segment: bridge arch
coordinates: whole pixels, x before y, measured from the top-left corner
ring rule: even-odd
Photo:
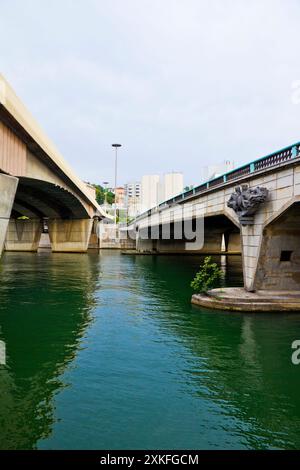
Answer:
[[[30,218],[39,218],[82,219],[89,219],[90,216],[83,204],[73,193],[58,185],[50,182],[28,177],[20,177],[12,210],[12,218],[17,218],[21,216],[25,216]]]

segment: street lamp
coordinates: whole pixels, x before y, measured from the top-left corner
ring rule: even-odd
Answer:
[[[116,198],[117,180],[117,152],[119,147],[121,147],[121,144],[116,143],[111,146],[115,148],[115,199],[114,212],[115,224],[117,224],[117,213],[116,202]]]

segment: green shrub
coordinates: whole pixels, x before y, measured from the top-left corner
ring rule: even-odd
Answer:
[[[191,287],[198,293],[207,293],[207,291],[214,288],[219,287],[223,279],[223,273],[216,263],[211,262],[211,257],[205,257],[203,264],[200,266],[200,270],[197,272],[195,277],[191,283]]]

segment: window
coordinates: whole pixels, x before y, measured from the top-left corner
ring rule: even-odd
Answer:
[[[288,250],[283,250],[284,251],[281,251],[280,259],[281,263],[283,261],[291,261],[291,256],[293,252]]]

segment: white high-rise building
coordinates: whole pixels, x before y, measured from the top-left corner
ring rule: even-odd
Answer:
[[[234,162],[229,160],[225,160],[224,162],[217,164],[204,167],[202,169],[201,181],[204,182],[208,181],[217,177],[235,168],[235,166]]]
[[[141,183],[139,182],[131,182],[124,185],[125,192],[125,196],[129,197],[127,198],[134,197],[140,197],[141,193]]]
[[[158,198],[159,182],[160,180],[159,175],[145,175],[142,177],[141,190],[141,199],[143,212],[151,208],[156,206],[158,203]]]
[[[178,172],[173,172],[164,175],[163,193],[163,197],[162,201],[167,200],[183,192],[184,187],[183,184],[183,174]]]
[[[173,172],[164,175],[162,180],[159,175],[144,175],[142,178],[141,190],[142,200],[142,207],[143,211],[147,210],[156,206],[160,203],[177,195],[183,191],[183,177],[182,173]]]

